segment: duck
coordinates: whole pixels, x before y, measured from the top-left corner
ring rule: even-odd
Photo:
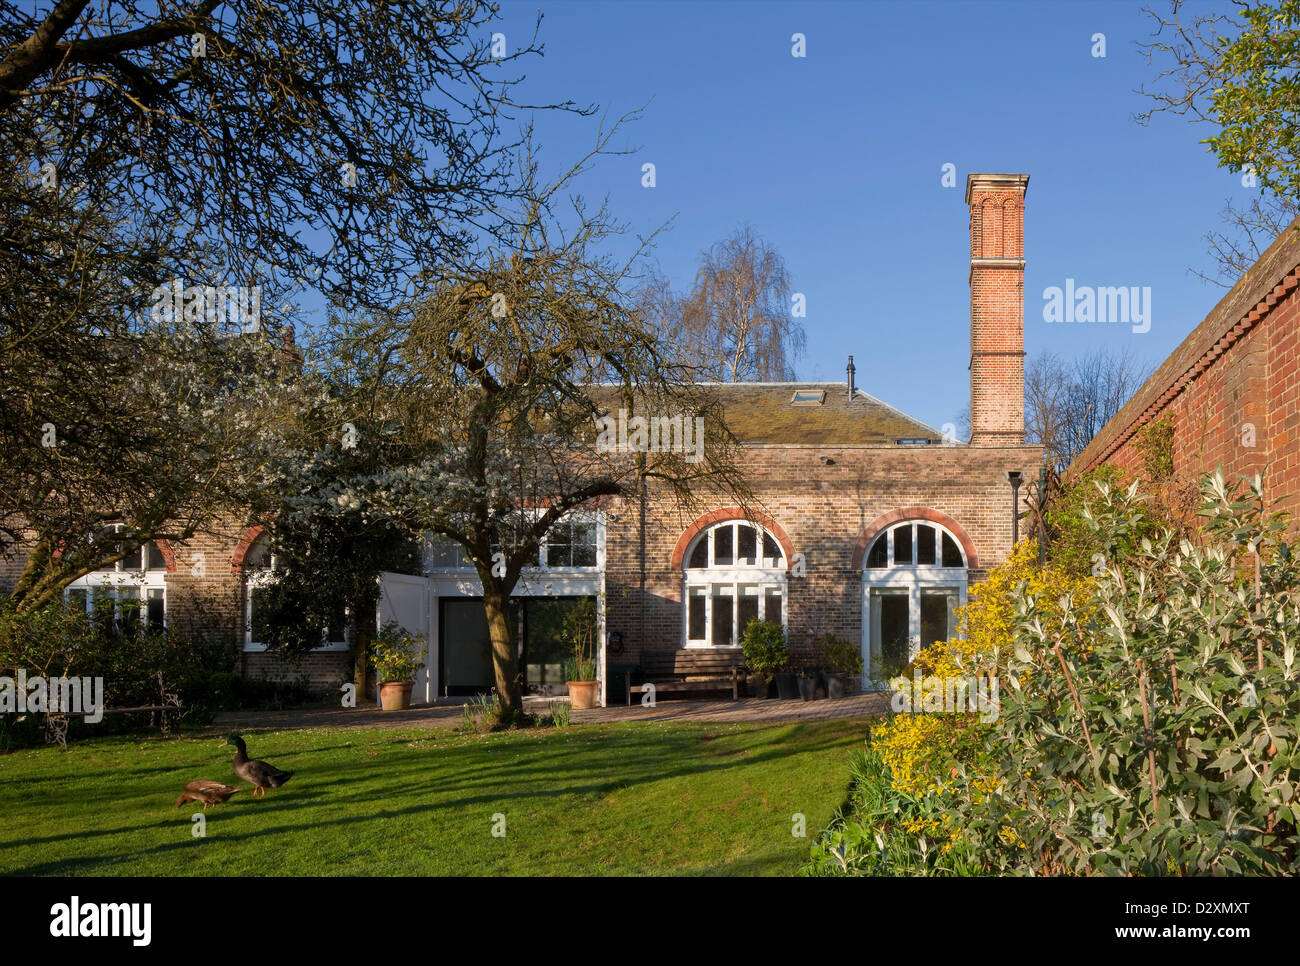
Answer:
[[[245,742],[239,734],[231,734],[223,744],[236,746],[237,751],[233,761],[233,767],[236,775],[254,786],[254,798],[260,793],[263,798],[266,794],[266,788],[277,788],[287,783],[294,773],[282,771],[266,762],[248,758]]]
[[[174,805],[178,808],[187,802],[202,802],[205,812],[209,804],[218,804],[226,802],[231,796],[241,789],[211,780],[196,780],[188,783]]]

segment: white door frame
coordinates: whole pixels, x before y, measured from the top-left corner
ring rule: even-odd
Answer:
[[[879,672],[881,649],[875,611],[871,605],[874,591],[906,592],[909,600],[909,659],[913,658],[920,646],[921,622],[920,598],[923,591],[945,590],[955,592],[957,608],[967,603],[967,572],[965,568],[950,568],[903,566],[889,569],[863,570],[861,602],[861,652],[863,660],[862,686],[867,689],[883,689],[888,683]],[[952,610],[949,614],[949,634],[956,632]]]

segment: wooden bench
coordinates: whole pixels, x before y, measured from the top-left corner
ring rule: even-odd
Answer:
[[[641,655],[639,669],[625,672],[627,705],[631,706],[633,693],[642,694],[652,685],[656,697],[661,693],[701,692],[730,690],[732,699],[738,699],[741,670],[744,660],[743,653],[736,651],[707,649],[683,649],[675,651],[647,652]],[[633,675],[639,678],[640,683],[633,684]]]
[[[179,715],[181,707],[179,694],[166,689],[161,674],[158,674],[160,704],[121,708],[102,708],[102,715],[138,713],[150,712],[150,728],[155,727],[155,719],[164,737],[169,734],[171,726],[170,715]],[[46,744],[58,743],[65,751],[67,747],[67,735],[71,714],[61,712],[52,714],[46,714],[44,722]]]

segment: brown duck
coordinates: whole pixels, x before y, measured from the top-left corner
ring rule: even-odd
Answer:
[[[187,784],[175,803],[175,807],[180,808],[185,802],[201,802],[205,811],[210,804],[222,804],[240,789],[220,782],[209,780],[196,780]]]
[[[254,796],[266,794],[266,788],[277,788],[285,784],[292,776],[294,772],[284,772],[264,761],[248,759],[245,741],[237,734],[233,734],[223,744],[232,744],[238,749],[233,761],[233,767],[236,775],[254,785]]]

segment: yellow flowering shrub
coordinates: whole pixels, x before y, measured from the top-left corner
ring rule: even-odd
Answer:
[[[1001,676],[1005,680],[1006,658],[1013,654],[1015,621],[1014,591],[1024,582],[1027,593],[1038,598],[1046,626],[1063,626],[1061,598],[1071,596],[1076,620],[1081,608],[1089,606],[1091,578],[1074,575],[1050,564],[1040,569],[1036,541],[1023,540],[1003,562],[990,570],[987,580],[971,588],[969,603],[957,611],[958,635],[923,648],[902,675],[908,679],[917,671],[924,677],[956,678]],[[976,713],[896,713],[872,730],[872,744],[890,769],[894,788],[911,796],[946,788],[963,774],[964,791],[978,799],[994,790],[992,763],[983,761],[983,738],[996,724],[982,721]],[[1087,649],[1080,640],[1063,640],[1063,646],[1073,651]]]

